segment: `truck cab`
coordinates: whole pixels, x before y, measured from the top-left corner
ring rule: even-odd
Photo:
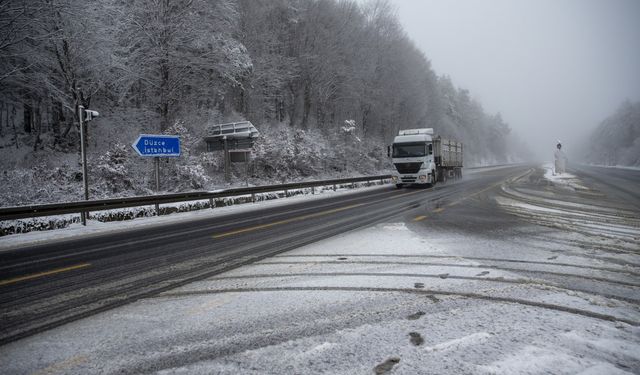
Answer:
[[[407,184],[433,185],[436,181],[436,166],[434,162],[433,128],[424,128],[422,129],[412,129],[400,130],[398,136],[396,136],[390,151],[393,163],[397,172],[392,175],[393,184],[394,182],[399,189]]]

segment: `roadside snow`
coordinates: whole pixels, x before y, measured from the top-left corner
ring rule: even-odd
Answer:
[[[626,375],[632,373],[621,370],[608,363],[582,358],[578,356],[570,354],[559,348],[542,348],[534,346],[527,346],[506,358],[492,363],[488,365],[480,366],[478,369],[487,374],[503,374],[507,375],[516,374],[543,374],[547,373],[560,374],[613,374]]]
[[[550,164],[546,164],[542,167],[546,170],[545,171],[544,177],[548,180],[558,185],[563,186],[577,190],[585,190],[587,189],[582,182],[578,177],[572,174],[568,173],[555,174],[553,170],[553,166]]]
[[[286,198],[282,198],[222,207],[217,207],[213,209],[203,209],[187,212],[182,212],[159,216],[145,217],[122,221],[104,222],[88,219],[86,228],[79,223],[72,223],[69,227],[44,231],[34,231],[26,233],[14,234],[0,237],[0,251],[23,246],[31,246],[45,242],[118,232],[147,227],[166,225],[177,222],[194,221],[214,217],[221,217],[233,214],[252,211],[270,207],[275,207],[308,200],[319,200],[341,195],[353,194],[365,191],[373,191],[388,188],[390,185],[363,187],[355,189],[341,188],[336,191],[330,190],[316,190],[317,194],[312,195],[304,194]],[[163,207],[172,205],[160,205]],[[75,215],[65,215],[71,217]]]
[[[592,164],[588,164],[591,166],[603,168],[609,168],[620,169],[629,170],[640,171],[640,166],[631,166],[613,165],[615,166],[609,165],[604,165]]]
[[[429,352],[451,350],[459,350],[463,349],[468,346],[480,345],[487,342],[491,335],[486,332],[478,332],[460,338],[451,340],[437,344],[433,346],[426,347],[425,351]]]

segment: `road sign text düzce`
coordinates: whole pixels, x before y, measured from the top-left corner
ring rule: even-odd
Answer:
[[[178,136],[162,135],[155,135],[141,134],[132,145],[132,146],[140,156],[147,157],[176,157],[180,156],[180,139]]]

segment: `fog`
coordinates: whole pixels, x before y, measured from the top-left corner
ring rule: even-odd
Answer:
[[[488,1],[460,0],[392,0],[398,11],[399,18],[408,35],[427,56],[438,74],[449,75],[456,85],[469,90],[488,112],[500,112],[516,134],[526,141],[538,159],[550,159],[557,139],[561,140],[569,154],[582,146],[588,133],[603,119],[614,112],[625,99],[640,101],[640,0],[494,0]]]

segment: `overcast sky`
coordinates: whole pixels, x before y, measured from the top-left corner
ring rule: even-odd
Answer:
[[[399,18],[409,36],[431,61],[436,73],[449,75],[457,86],[467,88],[489,113],[500,112],[516,133],[529,142],[533,151],[540,157],[547,158],[553,151],[557,139],[562,140],[566,150],[570,152],[580,139],[617,108],[624,99],[640,101],[640,0],[391,0],[397,8]]]

